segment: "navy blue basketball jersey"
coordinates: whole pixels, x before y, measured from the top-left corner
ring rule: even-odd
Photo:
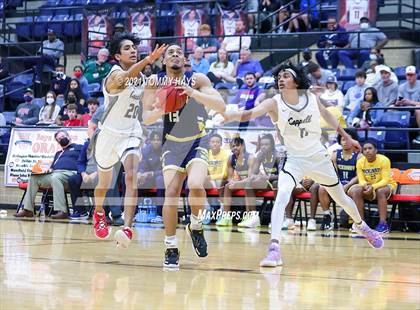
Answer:
[[[338,171],[338,175],[341,182],[344,185],[350,182],[356,175],[356,165],[357,161],[358,153],[354,152],[352,153],[352,157],[348,160],[343,159],[343,151],[341,150],[337,150],[337,159],[336,159]]]
[[[232,154],[231,157],[231,161],[232,167],[236,173],[237,173],[241,180],[247,177],[248,177],[248,169],[249,171],[248,161],[250,154],[247,152],[245,152],[243,156],[243,160],[242,162],[238,162],[238,159],[235,154]]]

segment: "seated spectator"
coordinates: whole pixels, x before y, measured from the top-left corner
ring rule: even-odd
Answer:
[[[346,110],[353,111],[357,105],[358,106],[363,100],[364,92],[367,87],[368,87],[366,83],[366,73],[363,71],[358,71],[355,75],[355,79],[356,85],[353,86],[348,89],[345,96],[344,97],[344,109]]]
[[[347,68],[354,68],[352,59],[358,59],[358,66],[356,67],[361,67],[364,62],[369,59],[369,55],[372,48],[381,49],[387,44],[388,40],[386,36],[383,32],[380,32],[378,28],[371,27],[369,23],[369,19],[366,17],[362,17],[360,20],[360,28],[355,31],[364,33],[352,33],[349,38],[349,44],[344,47],[353,49],[356,48],[362,48],[359,50],[339,50],[339,58],[340,62]]]
[[[246,151],[245,142],[241,137],[237,137],[232,140],[231,146],[232,154],[228,161],[228,178],[227,183],[224,188],[223,201],[224,201],[223,206],[224,212],[222,217],[216,223],[217,226],[232,226],[232,219],[229,215],[232,203],[232,191],[243,188],[243,184],[239,183],[238,182],[250,176],[252,172],[252,168],[255,158],[254,156]],[[247,188],[246,191],[245,203],[246,207],[246,211],[255,211],[256,207],[255,194],[252,188]],[[247,218],[243,218],[242,222],[238,226],[246,222]]]
[[[417,79],[416,66],[409,66],[405,69],[407,82],[400,85],[398,89],[398,99],[395,105],[398,106],[404,106],[411,107],[420,106],[420,83]],[[414,113],[416,118],[417,126],[420,127],[420,110],[415,110]],[[420,134],[412,142],[416,144],[420,144]]]
[[[75,104],[69,104],[67,107],[67,113],[68,119],[64,121],[63,122],[63,126],[70,127],[74,127],[81,126],[81,120],[77,118],[77,105]]]
[[[316,65],[316,63],[312,61],[312,54],[309,48],[305,48],[303,51],[302,55],[303,59],[298,65],[304,72],[307,76],[308,72],[308,65],[312,65],[310,66]]]
[[[380,120],[385,111],[386,110],[368,110],[369,108],[376,107],[386,107],[383,103],[379,101],[376,89],[372,87],[365,88],[365,90],[362,102],[355,106],[354,110],[352,110],[347,119],[349,126],[365,128],[376,125]]]
[[[255,74],[255,76],[257,80],[262,76],[264,72],[259,61],[251,58],[251,52],[250,50],[246,48],[242,48],[240,52],[240,59],[236,62],[235,66],[235,70],[234,70],[237,81],[239,87],[243,84],[243,80],[246,74],[250,72]]]
[[[389,67],[384,65],[380,66],[380,70],[381,80],[374,85],[374,87],[377,91],[379,101],[383,103],[387,107],[395,103],[397,99],[398,93],[398,83],[391,79],[391,71]]]
[[[55,154],[53,161],[48,173],[36,175],[37,174],[32,174],[29,180],[27,191],[24,198],[24,208],[14,215],[16,217],[34,217],[34,207],[36,195],[40,187],[48,188],[52,186],[53,194],[53,202],[54,208],[57,213],[51,216],[54,219],[67,219],[67,209],[65,195],[65,189],[68,185],[68,178],[77,173],[77,167],[76,163],[80,153],[82,146],[77,144],[72,143],[69,135],[66,131],[60,130],[55,133],[54,137],[63,149]]]
[[[328,63],[330,63],[333,69],[336,69],[339,63],[338,50],[342,48],[348,44],[348,35],[344,28],[338,25],[336,17],[329,17],[327,27],[328,31],[334,33],[325,34],[321,36],[317,43],[318,48],[322,48],[323,50],[316,52],[316,58],[318,63],[322,68],[327,69],[328,67]]]
[[[249,49],[251,44],[251,37],[246,36],[245,30],[245,26],[242,20],[236,21],[235,30],[234,36],[225,37],[222,43],[221,47],[231,54],[231,60],[234,64],[238,60],[239,56],[238,52],[243,48]]]
[[[39,118],[39,107],[35,104],[33,102],[34,97],[34,93],[32,89],[28,88],[24,94],[24,99],[25,103],[22,103],[17,106],[15,113],[15,118],[12,122],[16,125],[34,125],[38,122]]]
[[[373,61],[377,61],[378,64],[381,65],[385,64],[385,62],[383,54],[381,54],[380,50],[381,49],[373,48],[370,50],[369,59],[365,61],[360,69],[364,71],[367,71],[370,67],[370,62]]]
[[[246,3],[247,1],[246,13],[248,21],[249,31],[250,34],[253,34],[255,30],[254,28],[255,26],[255,22],[257,15],[258,10],[259,12],[259,0],[247,0]]]
[[[163,223],[162,212],[163,201],[165,196],[165,189],[163,176],[161,159],[162,155],[162,133],[155,131],[151,131],[149,138],[150,142],[143,147],[141,151],[142,154],[138,172],[138,187],[140,191],[143,189],[151,189],[156,188],[157,190],[156,198],[154,203],[157,205],[157,217],[151,220],[152,223]],[[143,197],[140,193],[139,197]]]
[[[337,136],[337,142],[341,145],[342,149],[335,151],[331,157],[333,163],[340,181],[344,188],[346,194],[352,186],[358,183],[358,179],[356,173],[356,163],[361,154],[353,151],[352,147],[346,143],[346,140],[342,140],[341,134]],[[334,226],[334,216],[329,208],[330,206],[331,199],[325,187],[320,184],[318,192],[318,196],[323,212],[323,219],[320,230],[331,230]],[[350,131],[349,133],[353,139],[357,140],[357,135],[355,131]],[[311,218],[314,220],[315,213],[311,213]]]
[[[202,48],[197,46],[196,48],[195,46],[194,52],[190,60],[193,71],[198,73],[207,74],[210,66],[208,61],[204,57],[203,50]]]
[[[332,71],[326,69],[322,69],[318,64],[312,63],[307,66],[308,76],[307,76],[312,86],[317,87],[323,88],[326,86],[327,80],[329,76],[333,75]]]
[[[276,31],[275,29],[275,33],[282,34],[290,33],[292,30],[293,24],[290,22],[286,22],[290,17],[290,13],[287,8],[286,6],[282,6],[279,11],[278,18],[278,27]]]
[[[217,55],[217,60],[210,65],[209,71],[207,75],[214,86],[220,83],[235,83],[236,79],[233,77],[234,71],[234,66],[232,62],[228,61],[228,54],[225,49],[219,48]]]
[[[64,95],[68,88],[68,84],[70,83],[71,78],[65,75],[65,70],[64,66],[60,64],[56,66],[55,70],[55,74],[50,83],[50,91],[54,91],[56,95],[57,96]]]
[[[383,68],[389,72],[390,68],[384,65],[380,65],[379,66],[378,61],[375,60],[370,62],[370,68],[365,72],[367,73],[366,84],[369,86],[373,86],[374,88],[375,84],[377,84],[382,80],[380,72]],[[390,79],[396,83],[398,84],[398,79],[395,73],[391,71],[391,75]]]
[[[96,83],[101,84],[103,79],[107,76],[111,69],[112,65],[108,62],[109,52],[106,48],[103,48],[98,51],[97,60],[93,60],[86,63],[84,70],[84,75],[87,80],[89,84]]]
[[[83,67],[80,65],[76,65],[73,69],[73,74],[75,78],[79,81],[79,85],[83,95],[83,98],[89,98],[89,88],[88,84],[89,84],[85,76],[83,76]]]
[[[337,78],[333,75],[332,75],[327,78],[326,87],[326,91],[321,94],[320,99],[321,103],[327,108],[332,107],[337,107],[340,111],[341,112],[343,111],[344,101],[344,96],[340,89],[338,89],[338,85]]]
[[[214,61],[217,56],[217,49],[218,51],[220,45],[217,39],[215,38],[210,38],[211,34],[211,29],[209,25],[207,24],[202,24],[199,29],[199,37],[196,42],[196,46],[198,46],[202,48],[204,53],[205,58],[211,63]]]
[[[349,196],[355,201],[362,219],[364,219],[364,200],[368,200],[370,201],[377,200],[380,221],[374,229],[381,233],[389,233],[389,228],[386,222],[388,201],[391,195],[395,193],[397,186],[396,182],[391,178],[391,164],[389,159],[385,156],[377,153],[377,147],[375,142],[367,140],[363,146],[363,156],[357,160],[356,170],[357,168],[358,185],[354,185],[349,191]]]
[[[89,98],[86,103],[88,108],[89,112],[82,115],[81,120],[81,126],[87,126],[93,115],[97,110],[99,106],[99,101],[95,98],[91,97],[93,98]]]
[[[315,0],[305,0],[299,1],[294,3],[294,9],[291,15],[292,21],[291,20],[292,28],[293,32],[305,32],[311,30],[311,24],[310,20],[311,18],[316,20],[320,19],[318,18],[319,12],[315,6],[316,2]],[[307,10],[309,7],[310,11]]]
[[[210,136],[209,147],[210,145],[209,154],[209,160],[208,173],[206,185],[206,188],[214,188],[221,189],[220,196],[222,196],[223,192],[222,188],[226,182],[228,175],[228,168],[227,168],[230,152],[226,150],[221,148],[223,141],[222,136],[216,133],[215,133]]]
[[[113,36],[117,35],[118,34],[122,34],[126,32],[125,29],[124,24],[120,23],[116,23],[118,24],[115,24],[113,31]]]
[[[82,106],[84,106],[86,97],[84,97],[83,91],[82,91],[79,80],[75,78],[72,78],[70,81],[69,86],[67,90],[67,92],[69,91],[73,91],[77,96],[79,99],[78,103],[79,102]]]
[[[68,120],[69,118],[68,113],[67,115],[68,105],[71,104],[75,104],[77,107],[77,113],[80,119],[83,114],[84,114],[84,110],[83,106],[79,103],[79,99],[77,95],[72,90],[68,91],[65,97],[64,105],[61,108],[58,116],[56,119],[56,124],[58,125],[62,125],[64,121]]]
[[[39,113],[39,120],[37,124],[38,125],[43,125],[54,124],[57,117],[59,113],[60,109],[56,102],[56,97],[55,92],[51,91],[48,91],[45,98],[45,102]]]
[[[259,21],[259,33],[267,33],[273,29],[276,25],[276,17],[271,13],[273,13],[279,9],[282,3],[281,2],[283,1],[277,0],[260,0],[259,3],[259,17],[257,14]]]

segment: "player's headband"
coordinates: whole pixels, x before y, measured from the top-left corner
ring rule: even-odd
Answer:
[[[289,68],[287,68],[283,71],[286,71],[290,73],[291,75],[292,73],[292,76],[296,79],[297,78],[297,74],[296,73],[293,69]]]

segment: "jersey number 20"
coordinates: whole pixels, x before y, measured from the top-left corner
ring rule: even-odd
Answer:
[[[124,116],[124,117],[129,118],[135,119],[139,117],[138,116],[140,108],[139,106],[132,103],[132,104],[129,105],[129,108]]]

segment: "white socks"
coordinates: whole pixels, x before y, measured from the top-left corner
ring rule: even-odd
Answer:
[[[177,239],[175,235],[173,236],[165,236],[165,240],[164,241],[166,248],[177,248]]]
[[[196,216],[193,214],[191,214],[190,219],[191,224],[190,226],[192,230],[201,230],[202,228],[202,219],[200,217]]]

